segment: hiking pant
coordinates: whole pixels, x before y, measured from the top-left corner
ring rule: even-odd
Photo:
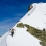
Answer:
[[[14,32],[11,32],[13,38],[13,36]]]

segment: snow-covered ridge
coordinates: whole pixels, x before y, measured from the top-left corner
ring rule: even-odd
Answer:
[[[21,17],[23,18],[19,20],[19,23],[22,23],[27,24],[36,28],[43,30],[43,28],[46,28],[46,20],[45,22],[46,18],[46,12],[45,14],[46,10],[46,3],[33,3],[32,6],[33,4],[33,8],[27,12],[24,16],[25,17]],[[14,26],[15,27],[17,24]],[[42,27],[41,28],[41,26],[42,26]]]
[[[32,4],[33,8],[27,12],[24,16],[23,18],[22,16],[22,20],[21,18],[18,23],[12,28],[16,29],[14,30],[15,32],[13,37],[12,38],[10,32],[6,32],[0,39],[0,46],[41,46],[39,43],[40,41],[32,36],[31,34],[26,31],[26,28],[19,28],[15,26],[19,23],[21,23],[26,24],[41,30],[43,30],[44,27],[46,30],[46,3],[34,3]]]
[[[46,21],[45,21],[46,20],[46,14],[45,11],[46,11],[46,8],[43,7],[46,7],[46,4],[43,5],[40,5],[40,6],[38,5],[38,6],[36,5],[36,7],[35,10],[33,11],[33,13],[30,14],[26,19],[24,19],[23,21],[20,21],[25,24],[28,24],[29,25],[42,30],[44,28],[46,29]],[[45,10],[43,11],[43,8],[44,8]],[[45,5],[45,6],[44,6]]]
[[[8,35],[7,38],[7,46],[31,46],[29,45],[34,46],[41,46],[39,43],[40,41],[32,36],[33,35],[29,35],[31,34],[26,31],[28,29],[26,28],[20,28],[16,27],[15,33],[12,39],[11,35]]]

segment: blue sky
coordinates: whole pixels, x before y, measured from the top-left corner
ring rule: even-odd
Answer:
[[[36,2],[37,3],[42,2],[46,2],[46,0],[0,0],[0,35],[4,34],[6,32],[16,24],[20,18],[24,16],[24,15],[28,10],[28,6],[31,4]]]

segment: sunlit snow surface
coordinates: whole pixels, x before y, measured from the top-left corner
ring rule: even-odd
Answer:
[[[36,5],[36,7],[32,13],[30,14],[31,9],[30,11],[29,11],[27,15],[28,17],[23,18],[25,17],[23,17],[20,21],[25,24],[27,24],[34,27],[42,30],[44,27],[46,30],[46,5],[44,4],[45,5],[41,4],[42,5],[38,4],[40,5]],[[28,15],[28,14],[29,14],[30,15]],[[26,15],[25,14],[25,16],[26,16]]]
[[[7,46],[42,46],[38,43],[41,42],[35,38],[26,31],[26,28],[15,28],[15,33],[13,37],[9,34],[7,37]]]
[[[7,36],[9,33],[9,31],[7,32],[3,35],[2,36],[0,39],[0,46],[7,46],[6,40]]]
[[[40,42],[38,39],[34,38],[31,34],[26,31],[26,28],[18,28],[16,27],[17,23],[13,28],[15,29],[15,32],[13,37],[12,37],[10,32],[6,32],[0,39],[0,46],[41,46],[39,42]],[[21,18],[23,19],[20,19],[18,23],[21,23],[29,25],[38,29],[44,30],[42,29],[45,28],[46,30],[46,3],[35,3],[31,5],[33,5],[33,8],[24,15],[25,16]]]

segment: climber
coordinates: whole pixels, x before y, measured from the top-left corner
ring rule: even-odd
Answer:
[[[12,38],[14,34],[14,29],[12,29],[11,32]]]

